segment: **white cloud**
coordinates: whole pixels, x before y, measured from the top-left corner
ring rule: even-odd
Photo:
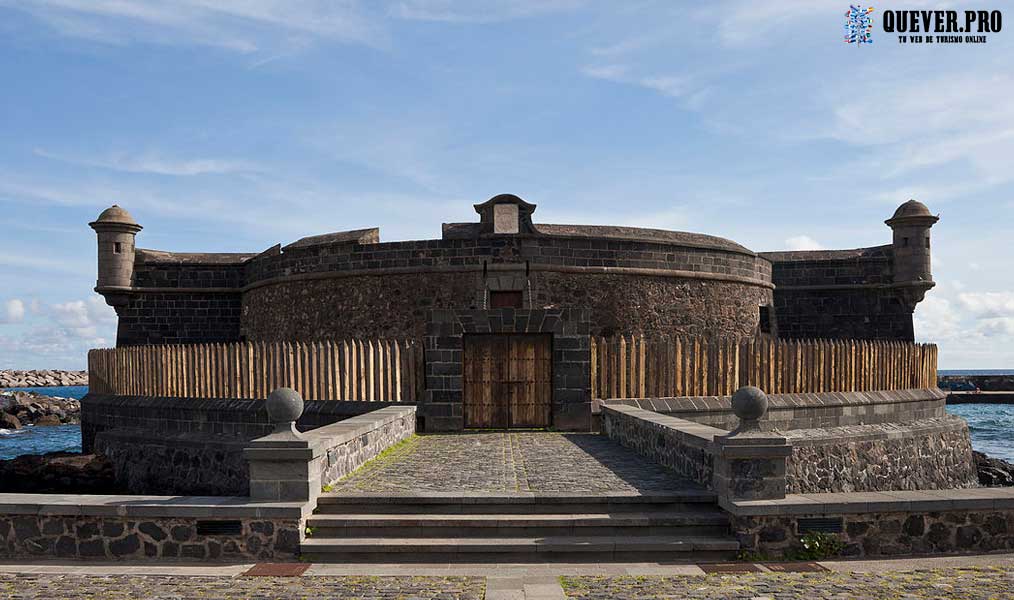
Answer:
[[[1014,317],[1004,317],[1000,318],[994,318],[984,319],[979,323],[978,330],[983,336],[988,338],[999,337],[1014,336]]]
[[[786,248],[791,251],[801,251],[824,250],[825,247],[812,238],[806,235],[799,235],[788,238],[785,241]]]
[[[257,167],[247,161],[215,158],[180,159],[163,157],[153,153],[149,153],[134,155],[118,154],[100,158],[77,156],[52,152],[42,149],[37,149],[33,152],[38,156],[75,165],[94,167],[124,172],[176,176],[187,176],[252,172],[258,171]]]
[[[976,318],[983,319],[1014,317],[1014,292],[982,292],[978,293],[962,293],[957,296],[963,308]]]
[[[961,336],[963,329],[961,317],[948,300],[930,292],[922,302],[918,304],[913,319],[913,323],[917,340],[922,341],[935,341],[952,340]]]
[[[103,328],[107,329],[116,324],[116,316],[114,311],[111,307],[107,306],[102,298],[92,296],[87,299],[55,304],[51,306],[53,321],[69,336],[84,340],[92,340],[99,337],[99,330]]]
[[[582,68],[581,73],[591,78],[618,83],[637,86],[675,98],[681,98],[693,103],[697,102],[702,94],[706,93],[707,89],[695,83],[691,77],[681,75],[663,74],[639,76],[630,73],[631,69],[625,65],[608,64],[604,65],[590,65]],[[694,103],[690,108],[698,108]]]
[[[853,145],[881,147],[880,163],[889,166],[884,172],[885,177],[896,177],[920,169],[926,169],[952,163],[964,163],[973,168],[978,178],[968,181],[943,183],[944,191],[934,181],[925,186],[926,193],[949,196],[967,196],[975,191],[1014,179],[1008,156],[1014,154],[1014,106],[1008,101],[1014,94],[1014,77],[993,71],[963,72],[942,69],[914,86],[911,79],[876,79],[860,94],[849,93],[845,87],[829,92],[835,99],[831,137]]]
[[[584,0],[403,0],[392,5],[389,10],[390,15],[403,19],[460,23],[485,23],[525,18],[575,9],[584,4]]]
[[[17,323],[23,321],[25,314],[25,306],[22,300],[15,298],[6,301],[3,306],[3,312],[0,316],[0,323]]]

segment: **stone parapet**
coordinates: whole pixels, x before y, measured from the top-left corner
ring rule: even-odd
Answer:
[[[715,455],[714,438],[726,434],[723,430],[625,405],[605,405],[602,410],[602,433],[626,447],[632,449],[688,479],[711,487],[715,473]]]
[[[301,434],[276,431],[268,435],[249,442],[243,452],[250,468],[250,496],[257,501],[291,501],[314,502],[321,492],[322,486],[328,485],[354,470],[392,445],[415,434],[415,407],[398,406],[384,408]]]
[[[873,491],[882,490],[918,490],[977,487],[977,477],[967,425],[963,419],[955,416],[945,416],[909,423],[894,423],[797,430],[785,434],[792,446],[792,455],[787,464],[787,490],[792,493]]]
[[[946,394],[937,388],[857,392],[833,392],[768,395],[768,412],[762,420],[768,428],[784,431],[882,423],[908,422],[946,416]],[[703,396],[697,397],[611,399],[600,401],[600,404],[625,404],[724,429],[732,429],[738,423],[731,406],[731,396]]]
[[[784,497],[786,491],[785,480],[785,462],[792,449],[784,437],[766,432],[727,431],[629,406],[607,404],[602,407],[602,431],[607,436],[687,478],[707,486],[723,497],[731,499],[763,499]]]
[[[984,552],[1014,549],[1014,488],[977,488],[972,489],[814,494],[791,494],[779,500],[731,501],[724,499],[719,502],[733,517],[733,528],[744,550],[777,556],[800,545],[800,538],[808,531],[819,530],[837,535],[844,545],[843,555],[852,557],[896,555]]]
[[[277,503],[255,502],[243,497],[115,496],[28,494],[0,494],[0,556],[121,560],[156,559],[207,561],[293,560],[297,555],[302,534],[302,523],[312,508],[302,503]]]

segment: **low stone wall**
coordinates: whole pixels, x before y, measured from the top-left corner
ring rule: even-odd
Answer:
[[[332,484],[355,470],[393,445],[414,435],[416,420],[414,407],[393,407],[349,419],[333,425],[327,426],[308,432],[307,437],[319,441],[325,449],[320,466],[320,481],[322,486]]]
[[[710,487],[713,481],[715,469],[715,450],[713,442],[715,436],[726,434],[727,432],[689,421],[625,405],[604,405],[602,409],[602,432],[625,447],[632,449],[684,477]]]
[[[800,545],[800,539],[815,518],[823,521],[822,527],[832,523],[841,528],[838,536],[844,544],[843,555],[851,557],[987,552],[1014,549],[1014,488],[981,488],[971,490],[907,491],[874,493],[789,495],[783,500],[725,503],[724,507],[733,514],[733,529],[743,549],[776,557]]]
[[[141,494],[244,495],[249,493],[249,471],[241,452],[250,441],[268,435],[272,429],[262,400],[238,399],[205,399],[94,395],[89,394],[82,401],[82,435],[85,451],[103,454],[112,462],[118,481],[128,492]],[[297,425],[300,430],[311,430],[396,404],[392,403],[345,401],[307,401]]]
[[[157,559],[212,561],[291,560],[297,558],[302,532],[303,506],[295,503],[253,504],[246,498],[220,498],[180,497],[0,494],[0,557],[47,557],[120,560]]]
[[[769,405],[767,414],[762,420],[766,427],[782,431],[897,422],[909,422],[946,416],[946,394],[936,388],[863,392],[835,392],[804,394],[768,394]],[[731,396],[703,397],[612,399],[600,402],[607,405],[625,404],[727,430],[737,427],[737,420],[731,409]]]
[[[150,437],[147,433],[134,430],[110,430],[97,435],[93,452],[104,457],[112,465],[117,486],[134,494],[176,494],[222,496],[242,496],[249,494],[249,473],[242,452],[247,442],[239,438],[224,436],[190,435],[184,434],[168,437]]]
[[[283,429],[248,443],[243,455],[249,462],[251,497],[258,500],[275,501],[314,501],[321,492],[321,488],[348,474],[392,445],[415,434],[416,410],[415,406],[392,406],[298,435]]]
[[[790,493],[870,491],[887,490],[920,490],[977,487],[977,478],[967,425],[960,417],[946,416],[907,424],[882,424],[788,431],[786,436],[793,449],[786,466],[787,488]]]

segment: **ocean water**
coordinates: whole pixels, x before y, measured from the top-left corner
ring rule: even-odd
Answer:
[[[41,454],[58,451],[81,452],[81,434],[79,425],[73,425],[45,426],[40,427],[28,426],[18,430],[0,429],[0,461],[26,454]],[[31,391],[50,396],[80,399],[87,393],[87,386],[64,386],[62,387],[25,388],[8,388],[20,391]]]
[[[947,406],[947,412],[961,417],[968,421],[973,448],[990,456],[1014,462],[1014,405],[1006,404],[959,404]]]

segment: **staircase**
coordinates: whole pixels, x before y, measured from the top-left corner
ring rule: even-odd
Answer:
[[[725,560],[733,558],[740,544],[729,534],[729,516],[718,507],[713,492],[689,491],[675,493],[588,496],[563,494],[541,495],[437,494],[415,495],[322,495],[307,525],[312,532],[300,546],[303,558],[316,562],[536,562],[562,560],[581,563],[605,560],[630,561],[690,561]]]

